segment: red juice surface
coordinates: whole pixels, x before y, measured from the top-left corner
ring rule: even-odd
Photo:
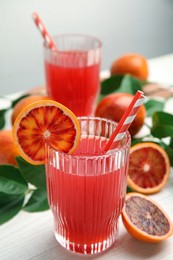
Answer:
[[[123,168],[112,171],[109,171],[109,166],[112,161],[110,158],[105,160],[105,165],[102,161],[98,165],[98,159],[93,159],[92,155],[101,154],[100,147],[101,138],[89,138],[87,142],[86,138],[82,140],[76,152],[77,155],[86,155],[90,154],[91,156],[87,161],[87,166],[81,159],[78,165],[78,176],[76,173],[76,166],[71,165],[70,169],[71,173],[69,173],[65,170],[63,171],[49,165],[47,167],[47,183],[49,203],[54,215],[55,233],[59,235],[56,237],[63,237],[68,241],[78,246],[75,251],[83,252],[82,246],[86,244],[89,245],[105,241],[108,239],[116,239],[117,231],[118,219],[123,206],[126,192],[126,164]],[[64,160],[62,164],[64,169],[69,168],[69,163]],[[90,253],[91,247],[88,247],[88,253]],[[103,169],[105,169],[106,174],[104,174]],[[93,151],[93,147],[95,147],[95,151]]]
[[[66,106],[71,110],[78,116],[85,116],[92,115],[94,111],[95,105],[96,100],[98,96],[100,88],[100,81],[99,77],[100,63],[93,64],[89,65],[88,60],[87,53],[84,53],[84,56],[79,60],[78,54],[83,55],[78,52],[72,52],[64,52],[61,55],[61,61],[57,57],[58,62],[45,62],[45,67],[47,86],[48,94],[50,97]]]

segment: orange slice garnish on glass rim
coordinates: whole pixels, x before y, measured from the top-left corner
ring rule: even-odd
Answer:
[[[133,190],[145,194],[152,194],[160,191],[166,184],[168,180],[170,173],[170,164],[168,155],[162,147],[155,143],[149,142],[141,143],[135,145],[131,147],[130,152],[130,156],[128,176],[128,186]]]
[[[15,144],[21,157],[22,157],[28,162],[35,165],[45,164],[45,145],[46,143],[50,145],[57,150],[66,153],[72,154],[76,149],[80,141],[80,126],[79,122],[77,118],[68,108],[57,102],[50,100],[40,100],[42,101],[35,102],[27,106],[20,112],[15,121],[13,127],[13,135]]]

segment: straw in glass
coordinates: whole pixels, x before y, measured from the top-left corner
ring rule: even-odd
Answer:
[[[111,136],[109,140],[104,149],[106,152],[110,149],[113,143],[114,143],[114,148],[118,146],[119,142],[122,140],[125,135],[126,132],[132,123],[138,111],[145,101],[146,99],[143,92],[141,91],[137,91],[127,110],[126,110],[118,124],[115,130]]]
[[[42,36],[46,43],[48,47],[49,48],[54,51],[57,51],[57,48],[52,38],[48,32],[42,21],[39,16],[35,11],[32,15],[34,21]]]

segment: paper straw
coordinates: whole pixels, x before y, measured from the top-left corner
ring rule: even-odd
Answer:
[[[57,51],[57,48],[52,38],[49,34],[47,30],[39,16],[35,11],[32,15],[33,18],[35,23],[41,34],[43,38],[46,42],[48,47],[49,48],[54,51]]]
[[[137,91],[127,110],[126,110],[118,124],[115,130],[111,136],[109,140],[104,149],[107,152],[111,147],[114,141],[114,148],[118,146],[119,142],[122,140],[126,133],[126,132],[132,123],[140,107],[142,106],[146,99],[143,92],[141,91]]]

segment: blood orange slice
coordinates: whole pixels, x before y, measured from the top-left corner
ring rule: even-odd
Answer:
[[[56,149],[63,152],[72,154],[78,146],[80,139],[80,126],[77,118],[69,109],[57,102],[50,100],[42,100],[33,103],[24,108],[17,117],[14,123],[13,128],[13,135],[15,144],[18,149],[19,153],[24,159],[30,163],[35,165],[44,164],[45,160],[45,143],[49,144]]]
[[[165,211],[153,200],[148,197],[148,196],[133,192],[127,194],[124,207],[122,213],[122,220],[127,230],[131,235],[137,239],[142,241],[156,243],[165,240],[173,234],[173,225],[170,219]]]
[[[154,143],[150,142],[143,143],[137,144],[131,147],[130,153],[130,157],[128,177],[128,185],[135,191],[145,194],[150,194],[155,193],[159,191],[166,185],[168,178],[170,174],[170,165],[169,158],[167,154],[162,147]]]

